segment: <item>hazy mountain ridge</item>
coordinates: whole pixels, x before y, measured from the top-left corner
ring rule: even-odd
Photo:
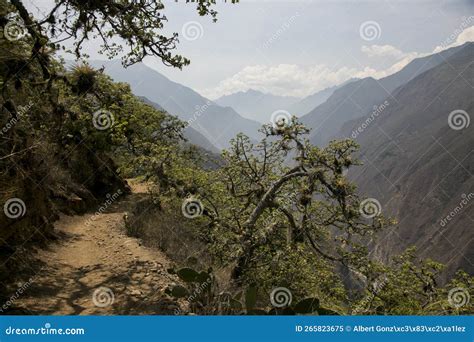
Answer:
[[[413,78],[443,62],[450,56],[461,50],[462,46],[449,49],[433,55],[415,59],[408,64],[398,72],[378,80],[376,80],[371,77],[366,78],[352,82],[339,88],[322,104],[301,118],[302,122],[312,129],[311,136],[311,142],[318,145],[324,145],[333,139],[341,138],[340,131],[345,123],[360,118],[373,111],[374,106],[380,106],[386,100],[391,104],[390,94],[397,88],[403,85]]]
[[[304,124],[312,129],[310,138],[311,142],[317,145],[325,145],[339,130],[344,122],[356,118],[361,117],[370,111],[375,104],[390,95],[384,88],[379,85],[377,80],[369,77],[348,84],[336,90],[328,99],[328,100],[300,119]]]
[[[184,136],[190,143],[200,147],[210,152],[215,153],[219,153],[219,151],[206,137],[190,126],[187,126],[184,130]],[[160,105],[154,102],[143,96],[139,96],[143,101],[148,104],[159,110],[164,110]]]
[[[170,80],[158,72],[141,63],[132,66],[126,69],[117,61],[92,61],[91,65],[95,67],[105,66],[105,73],[111,76],[114,80],[129,83],[134,94],[147,97],[151,101],[157,103],[169,113],[189,122],[191,127],[198,131],[218,149],[229,147],[229,141],[241,132],[252,138],[255,138],[261,125],[257,122],[242,117],[230,107],[222,107],[203,97],[190,88],[177,83]]]
[[[331,86],[310,95],[304,98],[300,101],[289,107],[289,112],[298,117],[304,116],[305,115],[318,106],[323,103],[338,89],[352,82],[359,80],[358,78],[352,78],[344,82],[339,85]]]
[[[287,111],[292,115],[300,117],[306,114],[324,102],[333,94],[335,90],[347,84],[359,80],[355,78],[351,78],[341,84],[326,88],[301,99],[296,97],[288,96],[280,96],[251,89],[223,96],[214,101],[218,104],[231,107],[244,117],[266,123],[270,122],[272,113],[279,110]]]
[[[278,110],[289,108],[300,100],[299,98],[288,96],[279,96],[250,89],[244,92],[239,92],[221,97],[215,101],[218,105],[231,107],[243,116],[249,119],[256,120],[262,123],[270,123],[272,113]]]

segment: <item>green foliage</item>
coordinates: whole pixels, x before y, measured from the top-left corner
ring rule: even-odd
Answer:
[[[117,1],[111,0],[101,1],[57,0],[42,20],[37,20],[31,16],[21,0],[16,0],[8,7],[10,11],[15,12],[25,27],[27,38],[34,42],[30,57],[37,60],[41,65],[45,76],[51,75],[48,69],[48,52],[46,48],[53,50],[62,49],[74,54],[78,58],[87,56],[82,51],[84,44],[92,37],[101,40],[102,45],[99,52],[111,58],[122,56],[122,63],[127,66],[141,61],[149,55],[159,57],[165,65],[180,68],[191,63],[188,59],[180,55],[172,53],[179,41],[177,32],[166,37],[163,31],[168,19],[164,13],[165,5],[160,1],[151,0],[135,1],[123,0]],[[197,3],[197,13],[201,16],[209,15],[216,21],[217,12],[213,9],[214,1],[200,0]],[[62,37],[53,43],[48,37]],[[74,47],[69,50],[66,40]],[[7,6],[2,0],[2,8]],[[118,40],[126,43],[119,45]],[[124,47],[128,47],[128,51],[124,51]],[[238,1],[232,0],[231,4]]]
[[[257,289],[255,284],[252,284],[246,289],[245,294],[245,306],[248,312],[254,309],[257,303]]]
[[[293,306],[288,306],[284,308],[273,308],[269,307],[266,298],[260,298],[258,288],[256,284],[252,284],[245,289],[244,294],[240,291],[233,295],[230,292],[220,291],[216,279],[211,270],[206,271],[199,271],[189,268],[183,268],[178,270],[170,269],[167,271],[171,274],[176,274],[185,285],[180,285],[174,284],[167,288],[165,292],[172,297],[176,299],[186,298],[189,303],[191,312],[199,314],[222,314],[271,315],[282,314],[286,315],[305,314],[316,314],[320,312],[327,314],[337,314],[334,312],[320,307],[319,299],[315,298],[306,298],[297,303]],[[264,305],[259,307],[259,303]]]
[[[472,295],[473,283],[474,278],[461,271],[444,287],[438,285],[439,274],[444,268],[442,264],[429,260],[417,259],[415,248],[410,248],[401,255],[394,258],[392,265],[383,267],[383,284],[377,288],[368,288],[365,299],[370,297],[370,300],[362,300],[364,307],[358,312],[363,314],[406,315],[434,314],[438,315],[445,314],[467,314],[473,312],[474,307],[468,297]],[[451,289],[460,289],[463,293],[465,303],[458,308],[449,303]]]
[[[305,314],[309,314],[315,312],[319,309],[319,299],[315,298],[308,298],[301,301],[295,305],[294,310],[296,313]]]
[[[324,149],[311,146],[304,137],[307,130],[294,119],[289,126],[278,128],[263,126],[264,139],[256,146],[244,135],[237,136],[229,150],[223,153],[224,161],[219,169],[206,171],[181,161],[184,155],[178,156],[158,178],[163,186],[159,190],[171,206],[179,207],[180,198],[192,194],[200,199],[204,205],[204,215],[194,222],[202,231],[202,240],[208,244],[210,253],[216,257],[216,265],[233,269],[231,286],[245,289],[243,299],[237,299],[232,296],[231,307],[244,308],[247,314],[262,314],[261,308],[268,304],[267,295],[276,285],[290,288],[296,304],[292,307],[270,309],[271,314],[281,314],[317,312],[321,314],[421,314],[429,312],[444,312],[439,305],[446,306],[447,290],[434,282],[441,269],[440,265],[428,260],[414,260],[415,252],[409,251],[388,264],[381,263],[369,257],[367,246],[383,228],[396,222],[378,215],[368,220],[360,214],[360,201],[353,185],[343,176],[345,170],[358,162],[351,156],[357,147],[351,140],[333,142]],[[366,289],[363,293],[349,293],[343,282],[344,274],[352,274],[352,282]],[[460,286],[469,288],[469,282],[463,281]]]

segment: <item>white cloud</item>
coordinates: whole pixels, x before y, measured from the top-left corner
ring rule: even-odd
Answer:
[[[325,88],[340,84],[351,78],[363,78],[367,77],[382,78],[400,70],[416,56],[412,54],[409,54],[388,68],[383,70],[378,70],[368,67],[361,69],[344,67],[334,70],[323,64],[306,67],[293,64],[281,64],[274,66],[258,65],[248,66],[232,76],[222,81],[215,87],[202,90],[200,93],[209,98],[213,99],[240,91],[244,91],[252,89],[277,95],[281,95],[301,97],[305,97]]]
[[[474,41],[474,26],[469,27],[462,30],[461,28],[466,24],[464,23],[469,23],[474,22],[474,16],[470,16],[469,18],[465,19],[459,28],[454,31],[443,43],[435,48],[433,52],[436,53],[447,49],[452,47],[459,46],[465,43]]]
[[[321,64],[306,67],[293,64],[281,64],[273,66],[261,65],[248,66],[232,76],[222,81],[215,87],[201,90],[202,94],[207,97],[213,99],[240,91],[251,89],[273,94],[301,97],[305,97],[325,88],[340,84],[351,78],[358,78],[373,77],[377,79],[390,75],[400,70],[415,58],[427,55],[415,52],[406,53],[390,45],[372,45],[362,47],[362,51],[370,57],[386,58],[391,57],[393,63],[389,68],[378,70],[368,66],[361,68],[354,68],[344,67],[337,69],[331,69],[327,65]]]
[[[277,95],[285,95],[303,97],[330,86],[341,83],[350,78],[358,71],[358,70],[344,67],[337,70],[332,70],[322,64],[307,67],[291,64],[280,64],[275,66],[259,65],[247,66],[237,73],[230,77],[220,82],[216,87],[203,90],[202,94],[213,99],[236,92],[252,89],[270,93]]]
[[[369,57],[390,57],[399,58],[404,57],[405,53],[391,45],[374,45],[368,46],[364,45],[363,47],[362,45],[361,51],[365,53]]]
[[[222,81],[215,87],[202,90],[201,93],[208,98],[215,99],[221,96],[241,91],[252,89],[277,95],[284,95],[300,97],[305,97],[325,88],[340,84],[351,78],[373,77],[377,79],[385,77],[399,71],[414,59],[426,56],[432,53],[404,52],[391,45],[373,45],[369,46],[363,45],[361,51],[371,58],[379,58],[388,59],[394,63],[386,69],[378,70],[368,66],[359,69],[355,68],[344,67],[337,69],[330,69],[327,65],[321,64],[308,67],[291,64],[281,64],[273,66],[261,65],[248,66],[232,76]],[[435,47],[433,54],[452,47],[461,45],[469,41],[474,41],[474,26],[468,27],[470,23],[474,21],[474,15],[463,21],[459,29],[455,31],[442,45]]]
[[[379,71],[375,71],[373,77],[378,78],[387,76],[396,72],[400,70],[413,60],[413,59],[423,57],[429,55],[430,53],[409,52],[405,52],[391,45],[375,45],[367,46],[363,45],[361,49],[368,57],[375,58],[383,58],[385,61],[388,57],[392,57],[395,62],[392,66],[384,70]]]

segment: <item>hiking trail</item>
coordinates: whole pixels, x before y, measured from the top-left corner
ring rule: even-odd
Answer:
[[[145,196],[146,185],[130,181],[132,191],[130,195],[120,197],[102,213],[88,213],[83,215],[69,216],[64,215],[54,224],[58,233],[65,237],[50,243],[47,248],[38,250],[38,262],[42,265],[41,270],[32,277],[30,282],[23,285],[25,291],[14,302],[15,307],[24,309],[26,314],[67,315],[146,314],[172,314],[179,308],[178,304],[165,296],[164,291],[169,284],[178,282],[176,278],[166,271],[171,262],[162,252],[144,247],[138,239],[126,236],[124,218],[134,201]]]

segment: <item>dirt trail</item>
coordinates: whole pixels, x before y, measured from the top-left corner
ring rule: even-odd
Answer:
[[[164,289],[171,283],[177,281],[165,271],[170,263],[166,256],[158,251],[148,249],[140,244],[139,240],[126,236],[124,218],[132,203],[143,196],[146,187],[132,182],[132,194],[118,199],[101,214],[88,213],[82,216],[63,216],[56,224],[56,228],[65,238],[53,243],[46,249],[39,252],[39,263],[44,264],[40,272],[36,274],[26,290],[15,302],[16,306],[35,314],[54,314],[59,315],[88,314],[172,314],[179,307],[163,295]]]

